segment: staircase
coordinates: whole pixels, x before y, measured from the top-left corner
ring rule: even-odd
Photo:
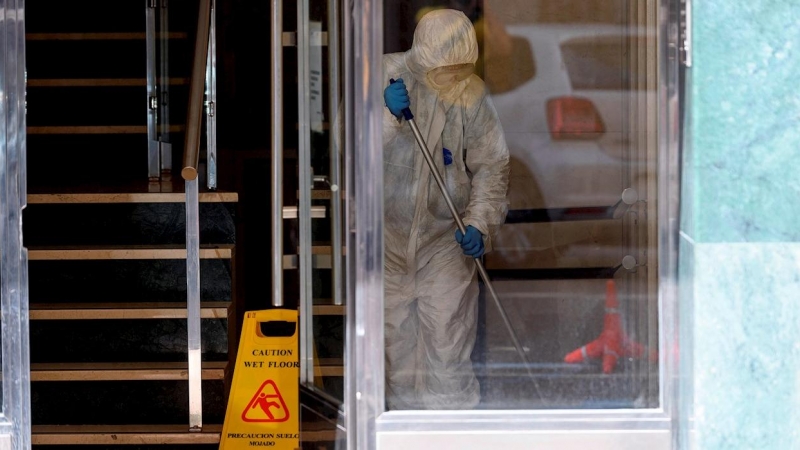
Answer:
[[[28,136],[27,146],[28,206],[23,215],[25,245],[29,252],[33,448],[170,448],[217,449],[219,441],[239,335],[237,327],[244,308],[235,291],[236,213],[239,195],[223,190],[205,190],[202,169],[200,176],[200,250],[203,424],[202,431],[189,431],[187,343],[186,218],[184,184],[177,173],[182,157],[198,3],[193,0],[169,0],[168,31],[157,36],[168,41],[168,71],[157,108],[169,107],[169,122],[161,122],[158,139],[169,144],[164,159],[177,169],[158,178],[148,177],[148,115],[153,110],[148,94],[146,8],[163,5],[162,0],[85,1],[78,4],[54,0],[38,0],[26,3],[27,90]],[[321,344],[316,374],[336,391],[342,391],[343,371],[341,353],[343,309],[323,300],[314,309],[318,326],[326,332],[331,348]],[[303,448],[324,448],[336,438],[328,423],[310,423],[302,434]]]
[[[33,445],[99,444],[215,444],[219,438],[219,427],[224,417],[230,360],[235,354],[236,331],[234,326],[236,314],[233,290],[234,223],[232,205],[238,199],[234,193],[201,193],[201,300],[203,364],[202,371],[205,422],[213,425],[204,427],[201,433],[188,432],[188,395],[185,251],[182,235],[184,211],[180,193],[115,193],[109,194],[30,194],[24,221],[26,245],[29,249]]]
[[[238,338],[236,296],[234,291],[235,219],[236,192],[200,190],[202,381],[204,424],[201,432],[189,432],[187,346],[185,199],[182,180],[174,182],[167,172],[158,180],[148,179],[145,1],[126,0],[115,2],[92,0],[76,3],[53,0],[37,0],[26,4],[28,91],[28,206],[24,213],[24,242],[29,252],[33,448],[100,448],[123,445],[147,448],[168,444],[200,449],[217,449]],[[171,123],[161,130],[162,141],[170,140],[176,168],[181,160],[197,2],[174,0],[170,2],[169,34],[169,97]]]

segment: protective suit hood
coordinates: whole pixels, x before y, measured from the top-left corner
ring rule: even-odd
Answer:
[[[478,58],[478,47],[474,27],[464,13],[456,10],[446,9],[433,11],[423,16],[416,28],[412,47],[406,54],[406,64],[416,80],[439,92],[442,97],[454,99],[462,93],[470,79],[468,78],[444,89],[439,86],[433,86],[427,74],[433,70],[442,67],[469,64],[474,65]]]

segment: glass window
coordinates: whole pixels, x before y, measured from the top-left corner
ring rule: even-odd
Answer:
[[[563,42],[560,47],[561,54],[569,76],[572,88],[576,90],[603,90],[620,91],[632,88],[631,81],[639,76],[635,70],[644,68],[624,64],[625,50],[625,39],[632,39],[627,36],[612,36],[608,37],[576,38]],[[647,44],[639,37],[636,48],[643,48]],[[635,86],[641,89],[644,86]]]
[[[388,410],[655,408],[659,406],[658,303],[658,171],[656,1],[545,1],[453,0],[443,1],[385,2],[383,71],[384,253],[386,397]],[[461,233],[431,169],[437,172],[465,229]],[[481,275],[477,263],[485,268],[497,297]],[[414,116],[413,124],[401,117],[407,105]],[[422,156],[419,137],[430,152],[430,162]]]

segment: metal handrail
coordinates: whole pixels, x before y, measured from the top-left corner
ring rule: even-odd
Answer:
[[[332,281],[333,301],[334,305],[340,306],[344,304],[343,296],[345,276],[342,257],[342,228],[343,224],[342,215],[341,186],[341,156],[336,140],[336,129],[331,129],[329,143],[330,167],[331,207],[331,227],[333,251],[332,260]],[[340,37],[339,26],[339,20],[340,16],[338,0],[328,0],[328,44],[329,66],[329,123],[334,124],[339,118],[335,116],[338,114],[340,101],[339,76],[340,67],[339,44]]]
[[[207,188],[210,190],[217,190],[217,156],[216,133],[216,50],[216,11],[215,0],[211,0],[211,14],[209,38],[206,68],[206,129],[207,177]]]
[[[271,216],[272,234],[271,238],[272,254],[272,306],[277,307],[283,307],[283,219],[282,215],[283,199],[283,80],[282,72],[283,68],[283,11],[282,0],[271,0],[271,77],[270,81],[271,101],[271,194],[272,212]]]
[[[158,106],[159,102],[158,97],[156,47],[156,3],[147,0],[146,5],[146,69],[147,91],[147,120],[148,142],[148,175],[150,180],[154,181],[159,179],[161,175],[161,169],[160,152],[158,138]]]
[[[206,66],[209,38],[211,15],[211,0],[199,0],[198,22],[190,84],[190,90],[185,139],[182,176],[187,181],[195,180],[198,175],[200,148],[201,120],[202,120],[205,85]]]

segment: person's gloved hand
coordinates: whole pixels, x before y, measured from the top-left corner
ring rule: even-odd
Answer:
[[[456,241],[460,244],[465,255],[475,258],[479,258],[483,255],[485,250],[483,238],[481,232],[472,226],[467,226],[466,230],[466,234],[462,234],[460,230],[456,230],[455,237]]]
[[[395,117],[400,117],[403,109],[410,107],[410,101],[408,91],[401,77],[399,78],[394,83],[387,86],[384,91],[384,98],[386,106]]]

